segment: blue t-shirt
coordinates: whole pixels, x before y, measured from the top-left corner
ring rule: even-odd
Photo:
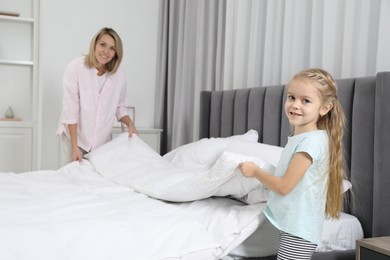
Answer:
[[[275,176],[282,177],[285,173],[294,154],[298,152],[306,152],[312,159],[312,163],[302,178],[290,193],[284,196],[271,191],[268,198],[267,207],[264,212],[267,217],[274,226],[280,230],[302,238],[319,245],[321,236],[323,224],[325,217],[325,208],[327,192],[329,163],[328,162],[329,155],[328,144],[328,136],[325,130],[316,130],[288,137],[288,142],[281,155],[280,160],[275,172]]]

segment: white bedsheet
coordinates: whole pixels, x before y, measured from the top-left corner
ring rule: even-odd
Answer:
[[[74,162],[57,171],[41,171],[18,174],[10,173],[0,173],[0,259],[13,260],[65,260],[150,259],[220,259],[248,237],[265,218],[261,214],[266,204],[244,205],[228,198],[211,198],[193,202],[181,203],[169,203],[154,199],[133,190],[129,187],[120,185],[106,179],[96,172],[88,161],[84,161],[82,166]]]

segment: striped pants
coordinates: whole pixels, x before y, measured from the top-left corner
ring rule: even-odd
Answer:
[[[279,239],[280,243],[278,252],[277,256],[277,260],[310,260],[317,246],[317,245],[313,243],[299,237],[294,236],[288,233],[279,230]]]

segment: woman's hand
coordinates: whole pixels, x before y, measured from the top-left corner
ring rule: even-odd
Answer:
[[[82,154],[78,147],[74,148],[72,148],[72,161],[79,161],[80,164],[82,164]]]
[[[139,134],[136,128],[135,127],[133,122],[128,115],[124,116],[119,120],[128,127],[128,131],[129,137],[132,137],[133,134],[139,135]]]
[[[131,138],[133,134],[139,135],[138,131],[137,130],[133,124],[131,123],[128,127],[129,138],[130,136]]]

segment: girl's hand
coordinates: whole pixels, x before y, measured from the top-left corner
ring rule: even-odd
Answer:
[[[242,174],[246,177],[254,177],[257,171],[258,167],[256,164],[250,161],[246,161],[248,162],[243,162],[238,165],[238,167]]]

